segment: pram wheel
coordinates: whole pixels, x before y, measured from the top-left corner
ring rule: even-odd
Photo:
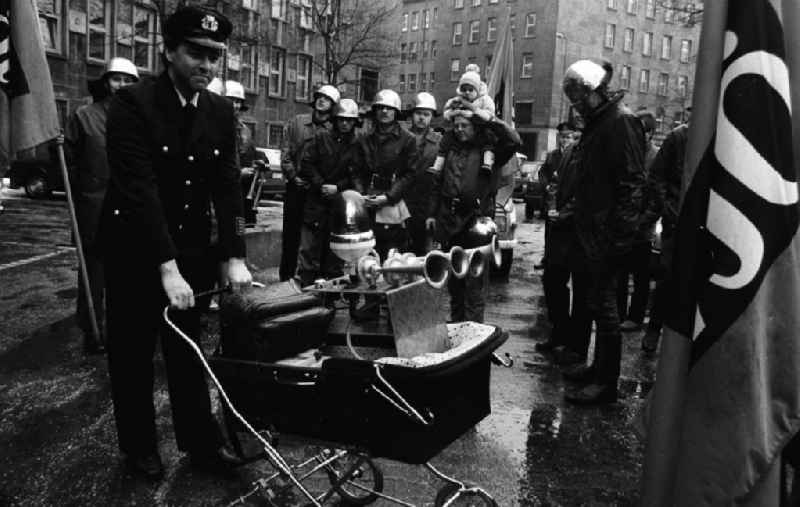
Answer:
[[[329,465],[326,470],[330,481],[342,501],[341,505],[349,506],[370,504],[376,501],[379,493],[383,492],[383,474],[379,467],[365,455],[348,452],[343,456]]]
[[[437,493],[434,503],[434,507],[497,507],[497,502],[487,493],[481,489],[469,484],[465,484],[464,490],[458,484],[450,483],[446,483]]]

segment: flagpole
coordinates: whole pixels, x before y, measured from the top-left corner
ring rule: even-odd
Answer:
[[[72,229],[74,235],[79,262],[81,279],[85,294],[92,328],[92,332],[96,343],[102,343],[96,315],[93,297],[89,280],[87,266],[81,237],[77,220],[75,207],[63,148],[64,140],[63,136],[59,136],[56,140],[59,163],[65,188],[70,214]]]

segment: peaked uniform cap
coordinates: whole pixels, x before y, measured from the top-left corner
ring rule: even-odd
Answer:
[[[225,16],[215,10],[193,6],[179,7],[164,23],[163,32],[165,38],[175,41],[187,41],[197,45],[221,50],[225,48],[225,44],[232,31],[232,24]]]

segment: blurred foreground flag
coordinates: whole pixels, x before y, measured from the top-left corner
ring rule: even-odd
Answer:
[[[30,148],[56,137],[60,131],[51,78],[40,33],[39,19],[34,0],[0,0],[0,155],[10,158],[19,150]]]
[[[800,248],[798,237],[798,152],[797,120],[793,117],[792,104],[800,104],[799,41],[800,2],[793,0],[717,0],[705,3],[704,22],[697,61],[696,86],[670,290],[673,305],[665,332],[655,387],[651,397],[641,506],[779,505],[779,467],[781,451],[800,428]]]

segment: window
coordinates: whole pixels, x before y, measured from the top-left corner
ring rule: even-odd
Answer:
[[[662,96],[668,96],[668,90],[669,74],[665,73],[660,73],[659,75],[657,89],[657,95]]]
[[[458,22],[453,24],[452,42],[453,46],[462,44],[462,23]]]
[[[270,72],[269,87],[269,95],[276,97],[283,97],[285,83],[284,79],[285,73],[285,65],[286,53],[285,49],[272,46],[271,51]]]
[[[454,0],[454,8],[459,9],[464,7],[464,0]]]
[[[438,41],[434,40],[430,42],[430,52],[431,58],[435,58],[437,55],[437,42]]]
[[[472,7],[479,7],[481,4],[481,0],[472,0]]]
[[[490,17],[487,21],[487,41],[496,41],[496,36],[497,28],[496,23],[497,21],[495,17]]]
[[[407,13],[403,13],[402,15],[401,32],[406,32],[408,31],[409,23],[409,14]]]
[[[429,86],[431,90],[433,90],[435,83],[435,72],[430,72],[429,75]]]
[[[311,59],[308,55],[303,55],[297,54],[296,89],[296,99],[302,101],[307,101],[310,97],[311,69]]]
[[[516,27],[516,13],[512,13],[509,17],[509,24],[510,28],[511,36],[513,39],[515,33]]]
[[[653,33],[649,32],[644,32],[642,40],[642,54],[645,56],[652,56]]]
[[[691,52],[692,41],[685,39],[681,41],[680,54],[680,63],[689,63]]]
[[[112,5],[104,0],[89,0],[88,5],[88,40],[87,42],[88,58],[100,60],[104,61],[108,60],[110,51],[110,29],[111,11]]]
[[[672,23],[674,20],[674,15],[675,13],[673,9],[673,4],[672,0],[664,0],[663,4],[664,10],[664,23]]]
[[[671,57],[671,52],[672,36],[665,35],[662,37],[661,58],[669,60]]]
[[[153,9],[146,8],[140,5],[135,5],[133,9],[133,19],[134,23],[133,40],[133,61],[137,67],[148,70],[152,70],[156,67],[155,62],[155,56],[156,42],[155,38],[156,30],[155,24],[156,18],[156,13]]]
[[[244,43],[241,48],[241,60],[240,81],[244,87],[250,90],[257,90],[257,49]]]
[[[450,66],[450,81],[455,82],[459,80],[460,74],[459,76],[460,70],[460,59],[452,59]]]
[[[529,78],[533,77],[533,53],[522,53],[522,68],[520,78]]]
[[[239,45],[235,43],[231,43],[228,48],[227,61],[227,69],[228,67],[227,79],[238,81],[240,80],[241,58]]]
[[[379,71],[362,68],[360,70],[359,92],[358,96],[360,101],[365,102],[373,100],[374,96],[378,92]]]
[[[408,92],[416,92],[417,86],[417,75],[415,74],[409,74],[408,77]]]
[[[274,19],[278,19],[285,20],[287,12],[286,0],[271,0],[271,17]]]
[[[488,0],[488,3],[491,4],[497,4],[498,2],[498,0]]]
[[[627,0],[626,11],[629,14],[631,14],[635,15],[637,13],[638,9],[638,1],[636,0]]]
[[[426,78],[427,74],[423,72],[419,74],[419,87],[420,91],[427,91],[426,84],[427,80]]]
[[[631,66],[623,65],[621,70],[620,79],[620,88],[626,90],[630,88],[630,82]]]
[[[277,124],[273,123],[268,125],[268,136],[267,143],[269,147],[274,148],[280,148],[283,143],[284,131],[284,126],[281,124]]]
[[[436,7],[434,7],[433,12],[433,23],[435,24],[438,20],[438,8]]]
[[[415,31],[419,29],[419,13],[418,11],[414,11],[413,13],[412,11],[411,22],[411,31]]]
[[[534,37],[535,33],[536,19],[536,13],[528,13],[526,16],[524,37]]]
[[[687,97],[688,91],[688,80],[687,76],[678,76],[677,87],[678,95],[683,98]]]
[[[249,10],[255,11],[259,11],[258,4],[257,0],[243,0],[242,3],[242,7]]]
[[[399,78],[398,91],[401,93],[405,92],[406,83],[406,79],[405,74],[399,74]]]
[[[607,0],[607,9],[616,10],[616,0]]]
[[[410,62],[414,62],[417,60],[418,54],[418,46],[416,41],[414,42],[409,43],[409,48],[408,61]]]
[[[634,28],[625,28],[624,34],[623,47],[623,51],[628,52],[633,52],[634,32]]]
[[[402,64],[406,63],[407,59],[407,44],[405,43],[401,43],[400,48],[400,63]]]
[[[607,23],[605,29],[604,46],[607,48],[614,48],[615,44],[615,32],[616,26],[614,24]]]
[[[480,20],[470,21],[469,44],[479,43],[480,27]]]
[[[63,0],[40,0],[37,4],[38,6],[40,30],[44,47],[47,51],[62,52],[63,26],[61,21],[62,17]]]
[[[655,0],[646,0],[645,7],[645,17],[650,19],[654,19],[655,17],[655,10],[656,6],[655,4]]]
[[[426,40],[422,42],[422,58],[424,59],[428,58],[429,54],[429,42]]]
[[[514,105],[514,118],[517,124],[522,125],[530,125],[532,122],[532,118],[533,102],[516,102]]]
[[[426,30],[430,28],[430,11],[426,8],[423,12],[423,26]]]
[[[645,69],[640,70],[639,88],[639,92],[646,93],[650,92],[649,91],[650,75],[650,71]]]

